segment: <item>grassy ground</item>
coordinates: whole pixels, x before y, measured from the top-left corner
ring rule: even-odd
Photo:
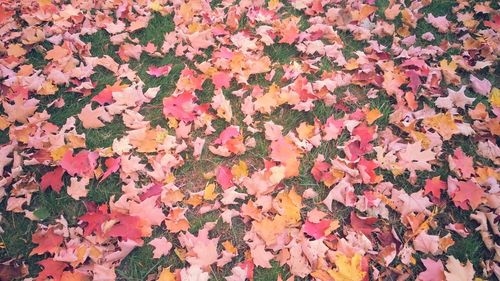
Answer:
[[[161,91],[151,103],[151,107],[160,106],[163,98],[170,95],[185,64],[192,66],[193,62],[176,57],[171,53],[161,58],[153,58],[143,54],[140,61],[132,61],[130,67],[137,72],[147,88],[161,86]],[[2,222],[2,228],[9,230],[0,235],[0,241],[4,246],[0,251],[0,260],[15,258],[24,259],[33,270],[42,256],[28,256],[29,252],[34,246],[31,242],[31,234],[36,228],[36,223],[29,220],[18,214],[6,212]],[[57,194],[53,192],[39,192],[34,195],[30,208],[43,218],[42,223],[49,223],[63,215],[70,224],[75,224],[77,220],[85,211],[84,203],[73,199],[64,192]],[[121,280],[145,280],[148,275],[165,266],[180,267],[184,265],[175,255],[152,260],[152,246],[144,246],[133,251],[122,263],[117,272]],[[319,153],[333,157],[340,151],[336,148],[349,138],[345,135],[335,141],[325,143],[304,157],[301,162],[301,175],[287,183],[301,189],[312,188],[320,194],[319,198],[324,198],[329,191],[314,181],[310,172],[314,160]],[[259,116],[263,120],[270,120],[285,127],[284,133],[296,127],[303,121],[313,122],[315,116],[323,122],[331,115],[339,116],[343,114],[323,104],[318,104],[310,114],[300,114],[282,107],[269,116]],[[195,233],[208,221],[217,222],[216,232],[237,245],[242,243],[241,238],[246,229],[243,222],[236,220],[231,229],[223,224],[217,211],[200,216],[191,213],[187,215],[191,225],[190,231]],[[54,97],[41,99],[44,105],[59,97],[63,97],[66,103],[62,109],[48,109],[52,122],[62,126],[68,117],[76,115],[90,100],[91,96],[82,98],[78,95],[66,92],[62,87]],[[488,255],[478,232],[464,239],[457,239],[457,243],[449,249],[448,253],[462,260],[469,259],[478,270],[480,261]],[[203,172],[211,171],[218,164],[229,160],[214,156],[205,150],[199,162],[188,159],[184,166],[175,172],[176,179],[190,178],[191,185],[186,187],[195,190],[204,188],[193,183],[192,177],[201,177]],[[81,127],[76,128],[80,132],[85,132],[88,149],[110,146],[114,139],[124,134],[126,129],[121,120],[115,120],[104,128],[87,130]],[[152,42],[158,46],[163,42],[163,34],[175,29],[172,16],[161,16],[157,14],[150,22],[147,28],[132,34],[143,43]],[[100,183],[95,180],[91,182],[88,200],[100,203],[108,202],[111,196],[121,194],[121,185],[117,174]],[[394,183],[408,191],[415,191],[423,187],[423,179],[437,175],[444,179],[453,172],[445,166],[431,172],[419,174],[417,185],[413,185],[406,180],[407,174],[395,177],[388,171],[379,171],[384,175],[384,179]],[[109,35],[104,31],[100,31],[93,35],[84,37],[83,41],[92,43],[91,54],[97,56],[108,55],[119,61],[116,54],[117,48],[109,43]],[[265,53],[276,63],[287,63],[294,60],[300,60],[299,53],[293,45],[276,44],[265,49]],[[230,163],[241,159],[259,166],[259,160],[266,155],[269,143],[258,133],[255,137],[257,142],[256,148],[241,156],[229,159]],[[388,117],[392,113],[391,100],[387,97],[383,96],[369,103],[371,108],[378,108],[383,115],[376,123],[382,128],[390,126]],[[255,280],[275,280],[279,274],[285,279],[289,276],[288,270],[273,262],[273,269],[256,268]],[[417,36],[429,31],[438,36],[433,42],[417,41],[421,45],[438,43],[444,39],[453,42],[458,42],[456,36],[450,33],[443,35],[436,33],[434,28],[421,19],[415,31]],[[462,147],[465,152],[479,162],[490,161],[479,156],[476,151],[476,145],[469,137],[455,138],[448,147]],[[98,83],[93,93],[97,93],[107,85],[114,83],[116,79],[111,72],[98,66],[91,80]],[[353,57],[354,52],[366,46],[364,42],[355,41],[349,33],[340,32],[341,37],[347,47],[343,50],[346,58]],[[436,16],[449,14],[454,1],[440,0],[425,8],[422,12],[431,12]],[[173,64],[172,72],[167,77],[155,78],[146,74],[147,66]],[[160,109],[144,109],[140,112],[155,125],[167,127],[166,121]],[[461,218],[466,222],[470,213],[451,206],[446,206],[440,219]],[[29,62],[37,68],[42,68],[45,63],[42,53],[34,49],[28,55]],[[222,280],[229,272],[230,266],[226,266],[221,272],[214,268],[212,276],[213,280]],[[342,221],[347,218],[352,208],[338,206],[336,215]],[[205,81],[203,99],[210,100],[213,93],[213,86],[210,81]],[[498,87],[498,75],[490,73],[480,73],[481,77],[486,77]],[[334,68],[333,64],[325,57],[321,61],[322,72]],[[243,116],[236,100],[231,96],[227,95],[231,99],[234,115]],[[348,90],[363,93],[367,90],[356,86],[339,88],[339,93]],[[269,85],[270,83],[257,75],[249,83]],[[388,5],[389,0],[380,0],[376,2],[382,12]],[[156,228],[151,239],[165,235],[164,229]],[[214,123],[218,133],[227,125],[222,121],[218,121]],[[33,168],[30,172],[40,177],[46,171]],[[404,232],[399,219],[394,219],[396,230]],[[6,143],[9,137],[3,131],[0,136],[0,143]],[[467,95],[478,98],[475,102],[480,102],[482,97],[468,91]],[[299,15],[303,18],[302,25],[303,30],[307,27],[306,15]],[[305,211],[314,206],[319,206],[317,201],[307,202],[309,207]],[[361,101],[350,106],[361,107],[369,101]],[[283,72],[278,72],[273,81],[278,83]],[[172,235],[166,234],[169,240],[179,243]],[[391,38],[385,38],[383,44],[390,44]],[[6,208],[5,199],[0,205],[1,210]],[[447,58],[453,54],[453,50],[443,56]],[[467,223],[469,228],[475,228],[474,223]],[[223,91],[227,94],[232,88]],[[195,60],[204,60],[202,56]]]

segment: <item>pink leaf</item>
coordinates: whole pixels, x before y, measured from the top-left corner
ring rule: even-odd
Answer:
[[[147,71],[148,74],[153,76],[156,77],[164,76],[168,75],[171,70],[172,66],[172,64],[168,64],[166,65],[157,67],[155,66],[150,66]]]
[[[223,189],[226,189],[234,185],[232,180],[233,176],[231,170],[231,169],[226,166],[221,165],[221,166],[218,167],[216,173],[216,179],[217,181]]]
[[[154,247],[153,254],[153,258],[155,259],[168,255],[173,245],[164,237],[160,237],[162,238],[156,238],[149,242],[148,244]]]
[[[99,156],[97,152],[90,152],[85,150],[81,151],[73,156],[72,150],[68,150],[64,155],[60,163],[62,168],[69,174],[72,176],[78,175],[82,177],[92,177],[97,163],[96,159],[97,160]]]
[[[424,265],[426,269],[425,271],[420,273],[417,278],[418,281],[445,281],[444,268],[442,261],[440,260],[435,261],[429,258],[426,258],[421,260]]]
[[[230,75],[226,72],[218,72],[213,75],[212,80],[214,85],[217,90],[224,88],[229,88],[231,79],[232,79]]]
[[[163,101],[163,114],[167,117],[173,117],[186,122],[192,121],[196,118],[196,114],[195,110],[197,105],[193,102],[197,99],[191,92],[184,92],[178,96],[174,96],[166,97]]]

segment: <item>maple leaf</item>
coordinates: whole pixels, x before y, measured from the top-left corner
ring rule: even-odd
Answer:
[[[465,109],[466,105],[470,105],[474,102],[475,98],[470,98],[465,95],[465,91],[466,87],[464,85],[463,87],[457,91],[452,90],[448,88],[448,96],[446,97],[440,97],[436,99],[435,103],[437,107],[442,108],[451,109],[456,106],[460,108]]]
[[[426,179],[424,189],[424,194],[427,194],[432,193],[433,197],[440,198],[441,194],[441,190],[447,189],[446,188],[446,182],[440,180],[439,176],[437,176],[430,179]]]
[[[156,238],[150,241],[148,244],[154,247],[153,253],[153,257],[154,259],[159,258],[169,253],[172,247],[172,243],[171,243],[164,237],[160,237],[162,238]]]
[[[445,114],[440,113],[428,118],[424,118],[423,124],[430,127],[434,129],[442,136],[444,140],[450,140],[453,135],[458,133],[459,129],[453,118],[449,112]]]
[[[350,220],[352,228],[356,231],[362,232],[365,236],[369,237],[371,236],[373,232],[379,231],[381,230],[373,226],[377,221],[377,217],[359,218],[353,210],[350,215]]]
[[[72,150],[68,150],[64,155],[60,162],[61,167],[69,174],[72,176],[78,175],[82,177],[87,177],[89,178],[93,176],[94,170],[97,164],[97,160],[99,156],[97,152],[90,152],[86,150],[83,150],[74,155]]]
[[[447,261],[446,266],[447,271],[444,272],[447,281],[472,281],[474,277],[475,273],[471,262],[467,260],[467,262],[465,266],[460,263],[455,257],[451,256],[449,256]]]
[[[158,277],[157,281],[176,281],[176,279],[175,274],[170,271],[170,268],[163,268]]]
[[[226,189],[234,185],[232,180],[233,176],[230,168],[226,167],[228,166],[220,165],[216,170],[216,179],[220,186],[224,189]]]
[[[2,103],[4,110],[7,115],[7,120],[11,122],[17,121],[23,123],[28,123],[28,117],[30,117],[34,114],[38,107],[39,100],[32,98],[33,99],[24,100],[20,97],[14,98],[14,105],[4,101]]]
[[[466,179],[470,178],[474,173],[473,160],[473,158],[464,154],[463,150],[459,147],[460,148],[455,149],[453,156],[449,156],[450,169],[458,172],[458,174],[462,177],[460,178]]]
[[[98,233],[102,233],[102,229],[101,226],[105,221],[109,219],[109,215],[107,211],[107,207],[106,205],[102,205],[95,211],[88,212],[80,217],[79,220],[87,225],[83,227],[84,231],[83,233],[85,237],[89,235],[95,231]]]
[[[200,230],[197,236],[195,236],[189,233],[184,233],[179,235],[179,240],[182,245],[186,246],[191,254],[186,257],[186,262],[187,261],[193,266],[198,266],[201,268],[205,268],[209,266],[217,261],[219,255],[217,252],[217,246],[219,238],[215,238],[211,239],[208,238],[208,228],[204,228]]]
[[[450,27],[450,23],[446,18],[446,16],[440,16],[436,17],[431,13],[429,13],[425,19],[428,23],[430,23],[433,27],[437,28],[440,33],[447,33]]]
[[[164,98],[163,103],[163,113],[165,116],[167,118],[171,116],[183,121],[188,122],[193,121],[196,117],[195,108],[196,110],[196,105],[194,102],[197,98],[190,92],[184,92],[177,96],[172,96]]]
[[[281,163],[285,168],[285,177],[287,178],[297,176],[299,172],[299,168],[300,162],[298,159],[300,157],[300,153],[298,149],[292,142],[285,138],[281,137],[281,138],[277,140],[272,142],[270,146],[271,151],[270,156],[273,160]]]
[[[232,77],[226,72],[216,72],[212,77],[213,84],[215,85],[215,89],[218,90],[224,88],[229,88]]]
[[[86,197],[88,193],[88,191],[85,187],[89,184],[89,178],[82,178],[79,182],[77,177],[72,177],[70,186],[67,187],[67,191],[68,195],[69,195],[76,200],[78,200],[82,197]]]
[[[68,266],[65,262],[56,261],[52,258],[48,258],[38,262],[36,263],[43,267],[43,270],[40,272],[35,280],[38,281],[44,281],[48,278],[50,277],[55,281],[61,281],[61,279],[64,269]]]
[[[61,281],[90,281],[91,279],[89,276],[77,271],[72,272],[68,271],[64,271],[62,275],[61,276]]]
[[[60,60],[65,58],[69,55],[69,51],[65,48],[60,46],[55,45],[54,48],[47,52],[45,59],[50,60]]]
[[[466,210],[468,209],[467,204],[473,209],[475,209],[481,204],[484,193],[483,189],[471,180],[466,181],[468,182],[458,182],[458,188],[453,194],[452,198],[456,206]]]
[[[296,223],[300,221],[301,217],[300,211],[302,207],[302,197],[298,195],[294,189],[287,192],[283,191],[279,193],[276,197],[277,205],[276,207],[278,211],[283,217],[287,223],[291,223],[292,224]]]
[[[92,109],[91,105],[87,104],[77,116],[82,122],[82,126],[87,129],[92,128],[100,128],[105,126],[103,122],[111,122],[113,118],[105,109],[105,108],[101,106],[96,108],[97,109]]]
[[[158,197],[154,196],[146,199],[139,203],[131,202],[129,206],[129,214],[149,223],[151,225],[160,225],[166,217],[163,213],[162,207],[157,206],[156,202]]]
[[[427,254],[437,255],[441,252],[439,248],[439,236],[435,235],[430,235],[425,232],[421,232],[414,240],[414,244],[415,250],[417,250]]]
[[[354,187],[347,180],[343,179],[336,186],[332,188],[328,195],[323,201],[323,202],[331,212],[332,210],[332,204],[333,200],[337,201],[347,206],[353,206],[356,202],[356,196],[354,192]]]
[[[436,154],[429,149],[422,151],[422,146],[421,142],[416,142],[412,144],[408,144],[404,150],[399,153],[402,165],[407,169],[412,171],[417,170],[431,170],[431,165],[427,162],[434,160]]]
[[[317,223],[314,223],[308,220],[306,220],[302,227],[302,231],[315,239],[319,239],[325,236],[330,228],[331,228],[333,222],[332,220],[324,219],[325,220],[321,220]]]
[[[114,237],[118,238],[119,237],[125,240],[129,239],[137,241],[143,236],[142,229],[144,221],[139,217],[121,214],[117,214],[113,217],[119,222],[113,225],[105,234],[105,237]]]
[[[52,171],[48,172],[41,177],[41,179],[40,186],[42,191],[44,191],[50,186],[55,192],[59,193],[64,184],[62,178],[65,172],[63,168],[59,166]]]
[[[486,96],[490,93],[492,86],[491,82],[489,80],[485,79],[480,80],[480,79],[471,74],[470,77],[471,86],[475,92],[480,94]]]
[[[101,105],[107,104],[111,104],[113,101],[113,93],[116,92],[122,92],[129,85],[123,84],[122,85],[120,80],[118,80],[112,85],[106,85],[104,89],[91,99],[91,101],[93,101],[97,102]]]
[[[264,268],[271,268],[270,260],[273,259],[274,255],[271,252],[265,251],[264,245],[259,245],[254,248],[251,248],[252,258],[255,265]]]
[[[186,209],[178,208],[172,208],[169,213],[165,221],[166,228],[171,232],[176,233],[180,232],[181,231],[187,231],[189,228],[189,223],[185,216]]]
[[[202,270],[199,266],[193,265],[187,268],[183,268],[180,272],[180,280],[207,281],[209,280],[210,275],[209,273]]]
[[[299,36],[300,31],[297,25],[299,18],[295,17],[291,17],[282,21],[281,28],[280,32],[281,30],[282,37],[279,42],[280,43],[293,44],[294,42]]]
[[[357,253],[352,257],[350,258],[342,254],[337,254],[335,260],[336,269],[328,270],[328,274],[336,281],[361,281],[365,278],[366,272],[362,271],[361,266],[361,260],[362,256]]]
[[[121,158],[119,157],[116,158],[107,158],[105,161],[105,165],[107,168],[107,169],[103,174],[100,180],[99,181],[101,182],[107,178],[113,173],[117,172],[120,168]]]
[[[170,72],[172,68],[172,64],[168,64],[166,65],[160,66],[158,67],[154,66],[150,66],[146,72],[150,75],[151,75],[155,77],[167,76]]]
[[[54,233],[54,228],[50,228],[46,231],[39,230],[32,235],[32,242],[39,245],[30,252],[30,256],[33,255],[41,255],[47,252],[52,254],[56,253],[59,249],[63,241],[63,237],[60,235]]]
[[[417,280],[420,281],[445,281],[444,267],[442,261],[440,260],[435,261],[429,258],[426,258],[421,260],[424,265],[426,269],[426,270],[422,272],[417,276]]]
[[[410,195],[403,191],[399,191],[393,188],[392,194],[393,192],[392,198],[396,203],[396,207],[400,212],[403,217],[410,213],[415,212],[425,212],[426,208],[432,205],[432,204],[427,197],[423,196],[423,190],[418,191]]]

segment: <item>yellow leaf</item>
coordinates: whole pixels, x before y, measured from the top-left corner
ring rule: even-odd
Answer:
[[[431,117],[424,119],[424,125],[428,126],[434,129],[442,136],[444,140],[449,140],[455,134],[459,132],[459,128],[455,123],[450,113],[442,114],[437,114]]]
[[[175,250],[174,251],[177,256],[181,261],[185,261],[187,253],[185,249],[179,248],[175,248]]]
[[[39,5],[43,7],[44,6],[51,4],[51,0],[38,0]]]
[[[50,81],[45,81],[42,86],[37,92],[40,95],[45,95],[43,96],[51,95],[55,94],[58,89],[59,88]]]
[[[83,148],[86,146],[85,141],[85,137],[79,135],[73,134],[67,134],[66,137],[67,141],[68,139],[69,145],[73,148]]]
[[[271,0],[268,2],[268,6],[269,10],[275,10],[278,6],[280,3],[280,1],[278,0]]]
[[[500,89],[496,88],[493,88],[490,94],[490,101],[491,105],[495,106],[496,107],[500,107]]]
[[[170,271],[170,267],[166,268],[163,268],[162,271],[158,277],[157,281],[175,281],[176,279],[174,273]]]
[[[160,1],[153,1],[155,2],[150,3],[149,8],[154,11],[158,12],[163,10],[163,8],[159,2]]]
[[[352,11],[352,18],[357,21],[362,21],[362,20],[367,18],[368,17],[378,9],[376,6],[366,5],[365,5],[359,10],[357,9]]]
[[[307,124],[306,122],[302,122],[296,130],[297,130],[298,135],[299,139],[304,140],[312,138],[314,135],[314,131],[315,127],[312,125]]]
[[[10,126],[11,124],[6,118],[5,116],[1,115],[0,116],[0,130],[4,130]]]
[[[367,112],[366,113],[366,119],[369,125],[370,125],[383,115],[377,108],[370,110]]]
[[[287,223],[292,224],[296,223],[301,220],[300,211],[302,207],[302,202],[301,204],[302,197],[296,193],[294,189],[293,189],[288,192],[282,192],[278,194],[275,200],[277,199],[279,208],[278,212],[284,217]]]
[[[68,146],[62,146],[52,150],[51,152],[51,156],[54,161],[58,161],[61,160],[64,155],[69,148]]]
[[[214,200],[218,195],[219,194],[215,192],[215,184],[211,183],[207,185],[204,191],[203,198],[203,199],[208,200]]]
[[[163,182],[164,184],[168,184],[174,182],[175,180],[175,176],[171,173],[169,174],[168,174]]]
[[[248,167],[246,163],[244,161],[240,160],[238,163],[238,164],[233,165],[231,169],[231,173],[232,173],[234,178],[238,179],[244,177],[246,177],[248,174]]]
[[[192,192],[189,198],[190,199],[185,200],[185,204],[186,203],[195,207],[201,204],[202,202],[202,196],[198,194],[193,194]]]
[[[168,126],[173,129],[177,128],[178,127],[178,123],[177,119],[173,118],[174,117],[169,117],[168,120]]]
[[[272,245],[276,242],[279,235],[287,228],[285,218],[282,216],[278,215],[273,219],[265,218],[260,221],[253,221],[253,228],[258,235],[263,239],[267,246]]]
[[[342,254],[337,254],[335,262],[336,266],[336,270],[328,270],[329,275],[334,278],[335,281],[361,281],[366,276],[366,272],[361,271],[361,258],[362,258],[360,254],[355,254],[352,258],[348,258],[348,257]]]
[[[236,247],[234,247],[234,246],[230,240],[228,240],[222,243],[222,244],[225,250],[228,252],[233,254],[237,254],[237,252],[238,252]]]

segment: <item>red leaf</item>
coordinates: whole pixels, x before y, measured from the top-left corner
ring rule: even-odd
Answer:
[[[427,194],[432,193],[433,197],[440,198],[441,194],[441,190],[447,189],[446,188],[446,182],[443,181],[439,179],[439,176],[437,176],[431,179],[426,179],[425,185],[424,190],[425,188],[424,194]]]
[[[315,161],[313,166],[311,170],[311,173],[316,181],[319,182],[323,179],[324,175],[327,174],[327,173],[331,166],[332,165],[324,161],[324,156],[320,155]]]
[[[52,171],[47,173],[41,177],[41,181],[40,186],[42,191],[44,191],[50,186],[54,191],[58,193],[60,192],[63,185],[62,176],[63,178],[64,172],[64,171],[62,167],[58,166],[57,168]]]
[[[106,85],[105,89],[104,89],[91,99],[91,101],[93,101],[98,102],[100,105],[109,104],[113,102],[112,92],[120,92],[128,86],[126,85],[120,85],[121,81],[117,81],[115,84],[111,85]]]
[[[350,215],[350,219],[351,225],[353,229],[362,233],[368,237],[370,237],[372,232],[377,231],[380,229],[374,227],[373,225],[377,222],[377,218],[373,217],[363,218],[358,217],[354,211],[352,211]]]
[[[232,180],[233,176],[230,168],[221,165],[221,166],[218,167],[216,173],[216,179],[223,189],[226,189],[234,185]]]
[[[100,182],[101,182],[111,175],[113,173],[117,172],[120,167],[121,159],[122,158],[119,157],[115,158],[107,158],[105,161],[105,165],[107,168],[107,169],[102,176],[100,180]]]
[[[53,258],[49,258],[45,259],[36,263],[40,265],[44,268],[39,274],[35,280],[38,281],[44,281],[51,276],[54,281],[60,281],[64,270],[67,266],[67,264],[63,262],[56,261],[55,262]]]
[[[38,231],[32,235],[32,242],[39,245],[31,251],[30,256],[35,254],[39,255],[48,252],[54,254],[59,248],[59,247],[63,241],[63,237],[54,233],[54,229],[50,227],[46,232]]]
[[[81,151],[73,156],[73,152],[70,150],[68,150],[63,157],[60,163],[62,168],[64,168],[71,176],[78,175],[82,177],[92,177],[95,167],[97,163],[97,158],[99,157],[97,152]]]
[[[138,240],[142,237],[141,224],[141,218],[134,216],[119,214],[115,216],[114,215],[114,219],[118,219],[120,222],[112,226],[110,230],[106,232],[106,236],[111,237],[120,237],[125,240],[130,239],[134,240]]]
[[[94,212],[89,212],[80,217],[79,220],[88,224],[84,227],[84,236],[88,236],[89,235],[95,231],[99,234],[102,233],[101,224],[107,220],[108,220],[109,216],[107,212],[107,207],[106,205],[102,205]]]
[[[372,126],[368,126],[364,123],[363,123],[354,128],[351,135],[356,136],[360,138],[360,147],[363,148],[368,146],[370,142],[374,139],[375,129],[376,128]]]
[[[332,221],[327,219],[323,220],[322,220],[318,223],[313,223],[308,220],[304,223],[303,228],[303,232],[311,236],[315,239],[319,239],[325,236],[326,229],[327,230],[330,226]]]
[[[148,74],[153,76],[156,77],[164,76],[168,75],[171,70],[172,66],[172,64],[168,64],[166,65],[157,67],[155,66],[150,66],[147,71]]]

